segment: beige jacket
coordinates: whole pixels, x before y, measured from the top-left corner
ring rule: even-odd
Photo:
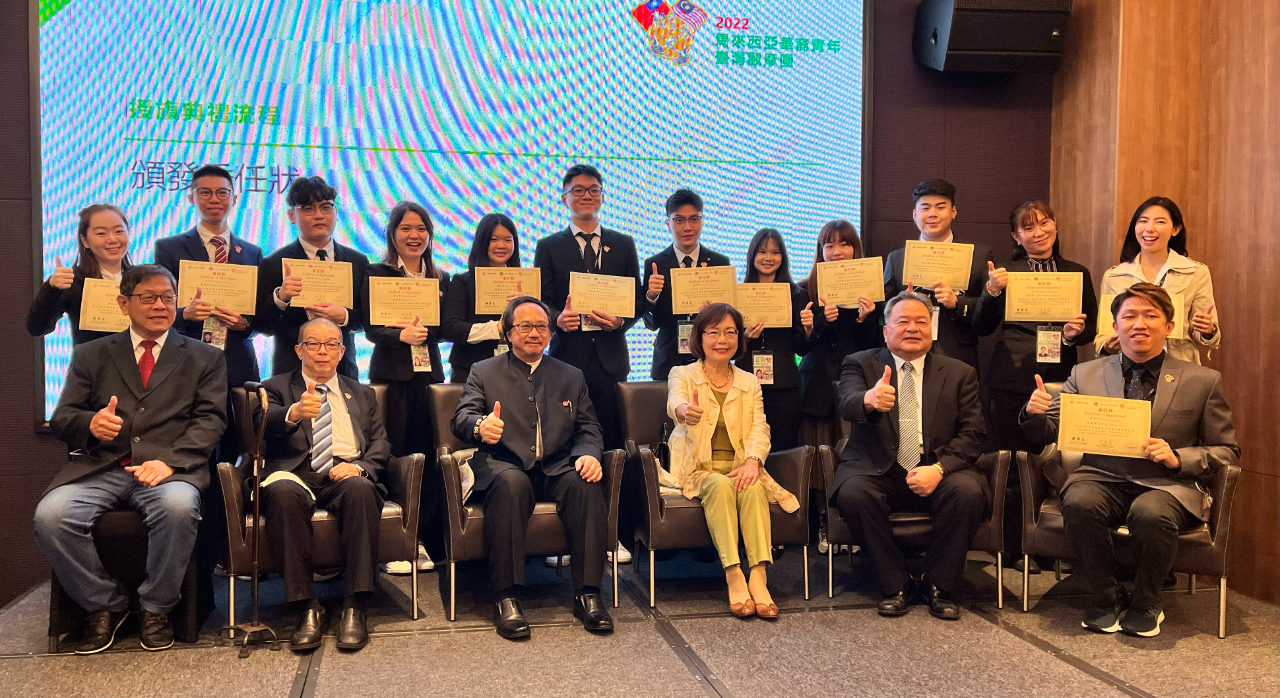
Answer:
[[[673,368],[669,374],[667,414],[678,423],[668,441],[670,460],[666,470],[659,470],[661,485],[680,489],[689,500],[697,497],[703,480],[711,473],[712,437],[722,411],[700,362]],[[766,422],[760,385],[752,374],[733,367],[733,382],[726,395],[723,408],[725,425],[735,450],[734,467],[739,467],[750,457],[758,458],[762,466],[770,452],[770,428]],[[776,502],[788,513],[798,510],[799,504],[795,496],[784,489],[761,467],[759,471],[759,479],[771,502]],[[680,405],[690,402],[695,391],[704,410],[702,418],[697,425],[691,426],[679,422],[675,411]]]
[[[1182,294],[1185,302],[1183,324],[1188,330],[1188,339],[1166,339],[1166,350],[1172,358],[1197,364],[1201,363],[1198,346],[1204,346],[1211,351],[1220,345],[1222,332],[1220,327],[1211,339],[1207,339],[1200,333],[1190,328],[1192,316],[1198,312],[1207,312],[1213,307],[1211,315],[1216,326],[1218,321],[1210,272],[1208,266],[1170,250],[1166,272],[1155,282],[1171,294]],[[1121,293],[1135,283],[1147,281],[1137,260],[1130,262],[1122,263],[1107,270],[1101,280],[1100,295]],[[1099,356],[1103,355],[1102,346],[1115,334],[1112,329],[1099,326],[1097,335],[1094,341],[1095,349]]]

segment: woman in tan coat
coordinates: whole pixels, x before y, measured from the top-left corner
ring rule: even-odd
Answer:
[[[799,508],[795,496],[780,487],[762,467],[770,449],[770,431],[764,415],[762,391],[755,376],[732,365],[744,352],[746,341],[742,315],[730,305],[719,303],[706,306],[695,318],[691,329],[690,350],[700,361],[672,369],[668,379],[668,413],[678,424],[669,440],[670,462],[660,476],[664,485],[679,488],[687,498],[701,500],[712,537],[726,572],[731,613],[739,617],[777,618],[778,610],[767,589],[766,563],[772,563],[769,503],[774,500],[788,513]],[[750,570],[749,580],[743,573],[738,554],[740,537],[745,544]]]

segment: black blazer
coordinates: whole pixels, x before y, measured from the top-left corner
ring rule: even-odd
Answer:
[[[473,325],[500,319],[500,315],[476,315],[475,310],[475,283],[473,270],[453,275],[449,282],[443,305],[440,331],[443,339],[452,343],[450,362],[455,382],[459,382],[457,377],[466,375],[474,363],[494,356],[500,340],[488,340],[475,344],[468,344],[467,339]]]
[[[313,431],[310,419],[303,419],[291,426],[286,420],[289,408],[298,401],[306,390],[306,383],[300,370],[271,377],[262,383],[268,394],[268,407],[265,437],[265,454],[264,477],[278,471],[292,472],[310,486],[316,487],[328,477],[312,471],[310,465]],[[338,379],[361,455],[354,463],[360,466],[385,497],[386,490],[380,479],[390,456],[390,445],[386,437],[383,421],[373,389],[345,376],[338,375]]]
[[[252,339],[255,332],[253,315],[245,315],[248,326],[245,330],[228,330],[225,351],[229,385],[238,387],[247,381],[260,381],[260,373]],[[184,233],[156,240],[154,247],[155,263],[167,269],[179,280],[180,260],[210,262],[208,252],[197,230],[193,228]],[[263,254],[260,248],[235,235],[229,235],[228,263],[257,266],[261,263]],[[182,334],[198,340],[202,338],[203,322],[183,320],[183,308],[178,308],[175,326]]]
[[[150,460],[160,460],[175,470],[172,479],[188,482],[201,489],[210,484],[208,462],[226,427],[227,385],[224,352],[170,329],[144,390],[128,329],[75,347],[62,392],[49,425],[55,435],[67,445],[71,460],[55,477],[45,492],[111,468],[128,456],[135,465]],[[111,442],[101,442],[90,433],[89,426],[94,415],[108,404],[112,395],[118,399],[116,414],[124,420],[120,433]]]
[[[72,285],[66,289],[58,289],[51,286],[47,279],[43,282],[32,302],[27,319],[27,331],[34,337],[46,335],[54,331],[58,320],[65,314],[69,320],[73,344],[77,345],[114,335],[117,333],[85,330],[79,329],[79,314],[83,297],[84,277],[76,272]]]
[[[400,340],[400,328],[371,324],[369,296],[367,286],[360,299],[360,320],[368,340],[374,344],[369,366],[369,382],[409,381],[414,378],[411,347]],[[442,383],[444,378],[438,343],[441,338],[441,327],[429,327],[426,343],[431,359],[431,383]],[[368,265],[366,278],[377,277],[405,277],[401,267],[380,263]],[[449,282],[448,275],[441,273],[439,290],[444,291]]]
[[[1037,332],[1039,327],[1050,325],[1061,329],[1063,323],[1004,322],[1006,291],[993,298],[984,288],[973,319],[973,328],[978,335],[987,336],[1002,328],[1002,337],[994,350],[985,379],[988,389],[1020,393],[1029,396],[1036,388],[1034,375],[1039,374],[1045,382],[1063,382],[1069,377],[1078,360],[1076,347],[1088,346],[1093,342],[1097,329],[1098,303],[1088,269],[1082,265],[1057,257],[1056,262],[1058,272],[1081,272],[1083,276],[1082,310],[1086,317],[1084,331],[1073,340],[1073,345],[1062,347],[1060,363],[1037,363]],[[1004,268],[1010,272],[1030,272],[1030,266],[1026,258],[1013,259]]]
[[[921,408],[924,464],[940,463],[948,475],[974,466],[982,454],[985,431],[980,401],[977,374],[973,368],[956,359],[931,354],[926,357],[923,375]],[[897,373],[894,360],[887,347],[859,352],[844,359],[840,384],[840,411],[842,418],[850,422],[850,434],[834,476],[833,492],[837,491],[843,482],[855,474],[881,475],[896,467],[899,423],[898,405],[886,413],[873,411],[868,415],[863,404],[864,394],[883,376],[886,366],[894,368],[892,383],[897,388]],[[985,491],[989,489],[987,478],[979,478]]]
[[[693,315],[676,315],[672,313],[672,288],[669,271],[680,266],[673,244],[669,246],[665,250],[645,260],[643,269],[642,296],[643,319],[647,328],[658,332],[653,352],[651,375],[652,380],[666,381],[671,368],[692,363],[697,359],[691,354],[679,354],[679,323],[691,319]],[[732,266],[729,258],[700,244],[697,266],[702,267]],[[659,271],[667,280],[656,302],[650,304],[643,296],[643,290],[647,289],[655,262]]]
[[[817,417],[828,417],[835,409],[836,395],[832,386],[840,377],[842,364],[846,357],[860,351],[884,346],[882,318],[883,304],[877,304],[872,312],[862,322],[858,322],[858,309],[840,308],[836,322],[828,323],[819,301],[813,301],[814,331],[798,369],[801,381],[802,395],[805,414]],[[801,289],[804,304],[810,303],[805,280]]]
[[[626,333],[637,321],[645,306],[644,294],[640,285],[638,258],[634,242],[630,236],[600,227],[600,253],[598,274],[636,278],[636,317],[626,319],[620,328],[612,331],[581,331],[567,332],[556,329],[548,353],[554,357],[575,366],[588,366],[593,346],[606,372],[616,380],[626,380],[630,372]],[[576,240],[568,227],[538,241],[533,265],[541,269],[542,299],[552,310],[551,326],[555,327],[555,318],[563,309],[569,292],[570,272],[588,272]]]
[[[957,304],[953,310],[940,306],[938,337],[933,346],[933,351],[962,361],[977,369],[979,364],[978,337],[972,324],[987,278],[988,262],[994,260],[989,247],[978,242],[974,247],[968,287],[964,289],[957,289]],[[905,290],[907,285],[902,282],[905,247],[892,251],[886,259],[884,274],[886,300]],[[932,288],[918,288],[917,290],[932,298]]]
[[[792,300],[792,328],[765,328],[758,339],[749,340],[746,354],[736,362],[739,368],[754,375],[752,352],[764,350],[773,352],[774,368],[774,383],[770,385],[761,385],[762,390],[800,388],[801,382],[795,357],[805,355],[810,349],[800,322],[800,313],[808,302],[807,296],[793,282],[791,286]]]
[[[602,460],[602,436],[582,371],[553,357],[544,356],[536,371],[530,374],[528,364],[509,353],[474,363],[453,418],[452,429],[457,438],[478,448],[471,462],[475,479],[474,490],[484,490],[498,471],[515,468],[528,471],[536,465],[536,425],[541,414],[543,448],[542,471],[550,477],[573,470],[578,456],[589,455]],[[496,401],[502,404],[500,417],[505,424],[501,441],[492,445],[473,438],[476,422],[491,412]]]
[[[259,264],[257,301],[258,309],[255,325],[259,332],[274,337],[271,375],[277,375],[300,370],[302,363],[295,352],[298,330],[308,319],[305,309],[296,307],[278,308],[273,298],[275,290],[283,283],[282,259],[309,259],[300,242],[296,240],[270,254]],[[356,359],[355,334],[361,330],[360,310],[364,302],[368,260],[363,254],[334,241],[334,261],[350,262],[352,266],[354,308],[348,309],[348,324],[342,328],[346,351],[338,369],[339,373],[355,380],[360,377]]]

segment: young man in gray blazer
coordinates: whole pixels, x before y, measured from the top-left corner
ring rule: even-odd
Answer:
[[[89,615],[75,654],[93,654],[109,648],[127,615],[129,600],[123,588],[105,570],[93,540],[93,525],[102,514],[124,504],[141,512],[148,525],[146,579],[138,590],[142,616],[141,645],[146,650],[161,650],[173,645],[173,628],[167,616],[178,601],[200,520],[200,491],[210,483],[207,462],[225,429],[227,393],[225,360],[220,350],[172,330],[176,312],[176,282],[165,268],[152,264],[132,266],[123,273],[117,302],[130,319],[130,329],[77,346],[74,352],[60,399],[50,422],[53,433],[68,446],[70,461],[55,477],[35,510],[35,537],[63,588]]]
[[[1146,459],[1084,454],[1076,468],[1067,474],[1061,495],[1065,532],[1080,555],[1080,569],[1090,584],[1094,599],[1081,624],[1088,630],[1105,633],[1120,631],[1143,638],[1158,635],[1163,618],[1161,591],[1175,556],[1179,531],[1199,526],[1208,517],[1209,499],[1205,485],[1217,469],[1237,463],[1240,453],[1229,408],[1223,395],[1221,376],[1216,370],[1168,357],[1164,347],[1167,335],[1172,331],[1174,307],[1166,291],[1154,284],[1140,283],[1117,295],[1112,304],[1113,322],[1122,353],[1075,366],[1061,392],[1151,401],[1151,433],[1145,444]],[[1027,436],[1041,444],[1057,440],[1060,398],[1050,396],[1037,375],[1038,386],[1020,417]],[[1115,579],[1116,561],[1110,532],[1125,524],[1138,545],[1137,576],[1131,601]]]

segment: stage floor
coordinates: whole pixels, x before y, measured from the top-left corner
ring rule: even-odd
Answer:
[[[1020,612],[1020,574],[1006,569],[1005,609],[996,609],[994,564],[990,557],[972,553],[963,591],[964,611],[960,622],[936,621],[919,605],[903,618],[881,619],[874,611],[875,589],[869,564],[861,555],[836,557],[834,599],[826,598],[826,559],[810,547],[811,600],[804,600],[800,549],[783,551],[771,573],[771,588],[784,614],[776,621],[734,619],[727,611],[722,576],[712,555],[685,552],[658,564],[657,608],[650,610],[643,599],[648,576],[623,567],[615,634],[592,637],[573,619],[567,569],[561,575],[532,560],[524,609],[535,627],[531,641],[515,643],[499,639],[489,623],[491,608],[482,595],[461,591],[483,583],[483,568],[472,565],[460,569],[457,622],[448,622],[436,572],[419,575],[419,620],[409,620],[409,578],[382,576],[377,606],[370,612],[372,643],[358,653],[339,652],[329,636],[320,650],[308,655],[260,649],[240,660],[237,649],[218,642],[217,628],[226,621],[226,579],[215,580],[219,610],[210,618],[200,642],[157,653],[140,650],[134,629],[110,651],[90,657],[46,654],[48,584],[36,587],[0,611],[0,694],[19,696],[253,696],[370,696],[864,696],[1275,696],[1280,693],[1277,607],[1229,592],[1226,640],[1216,638],[1217,579],[1201,579],[1198,594],[1186,594],[1186,579],[1165,597],[1166,620],[1160,636],[1150,639],[1093,635],[1081,629],[1082,580],[1068,576],[1058,583],[1049,572],[1032,577],[1032,612]],[[263,583],[264,619],[286,638],[293,622],[277,613],[281,581],[276,576]],[[341,580],[320,585],[330,609],[340,603]],[[248,613],[248,583],[237,585],[238,614]]]

